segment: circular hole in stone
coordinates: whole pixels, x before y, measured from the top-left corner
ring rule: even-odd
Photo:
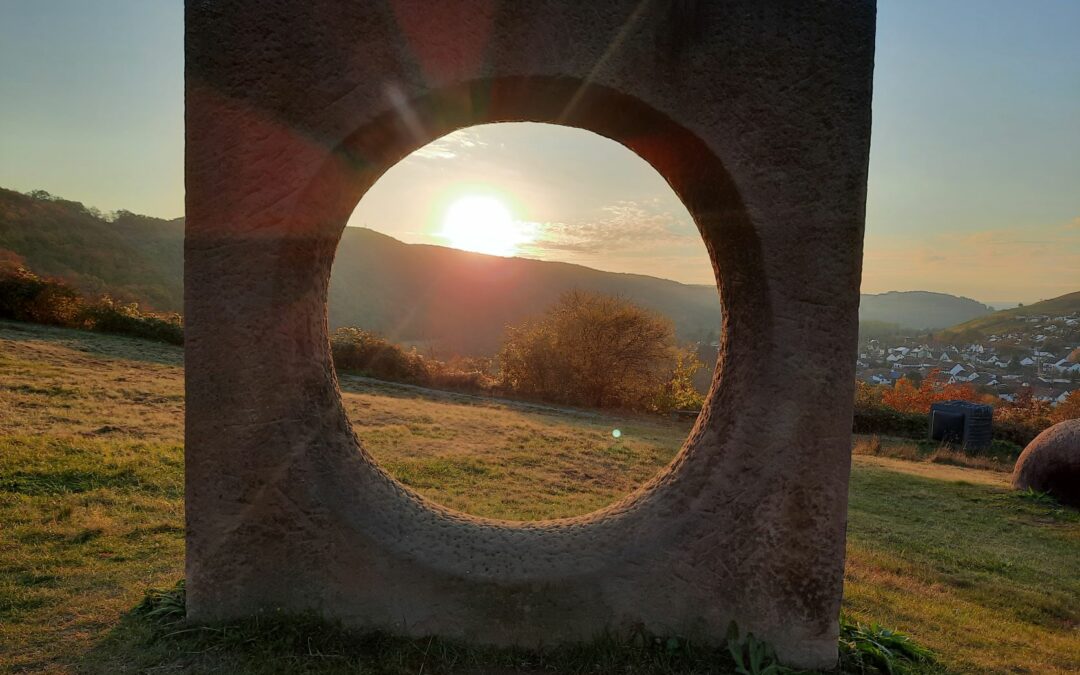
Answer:
[[[710,385],[720,340],[720,303],[707,251],[689,213],[666,182],[648,163],[617,142],[580,129],[537,123],[501,123],[467,127],[421,147],[387,171],[359,202],[340,240],[331,278],[328,307],[334,357],[346,412],[363,446],[397,480],[437,503],[472,515],[509,520],[538,520],[574,516],[594,511],[632,492],[666,466],[682,446]]]

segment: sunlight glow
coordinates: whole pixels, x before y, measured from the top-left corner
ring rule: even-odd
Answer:
[[[518,252],[519,246],[535,240],[535,228],[531,224],[515,221],[510,210],[503,201],[493,196],[477,195],[467,195],[454,200],[446,210],[440,231],[435,235],[447,240],[453,248],[499,256],[512,256]]]

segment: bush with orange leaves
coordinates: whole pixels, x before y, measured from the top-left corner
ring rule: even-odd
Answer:
[[[900,412],[913,413],[929,413],[931,404],[939,401],[958,400],[981,402],[983,397],[969,384],[950,383],[939,369],[934,369],[925,377],[920,385],[916,387],[912,381],[907,378],[898,379],[892,388],[886,388],[881,395],[883,404]]]
[[[1025,387],[1019,390],[1012,402],[1005,401],[994,410],[994,422],[995,434],[1008,439],[1024,447],[1042,431],[1054,423],[1052,416],[1055,411],[1048,402],[1035,399],[1030,388]]]
[[[1080,419],[1080,388],[1072,392],[1060,403],[1051,411],[1051,418],[1054,423],[1072,419]]]

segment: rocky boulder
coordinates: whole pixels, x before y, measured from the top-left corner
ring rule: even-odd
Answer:
[[[1025,490],[1029,488],[1050,493],[1063,503],[1080,507],[1080,418],[1061,422],[1043,431],[1029,444],[1017,460],[1012,477],[1012,483],[1015,488]]]

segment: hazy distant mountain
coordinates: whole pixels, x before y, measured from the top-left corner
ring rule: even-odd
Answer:
[[[611,273],[566,263],[489,256],[436,246],[407,244],[368,229],[346,227],[339,245],[330,288],[330,319],[332,326],[355,325],[383,333],[393,340],[430,346],[445,354],[491,354],[499,345],[506,325],[542,310],[564,291],[576,288],[616,294],[668,315],[674,323],[681,341],[714,340],[719,330],[719,301],[713,286],[685,284],[641,275]],[[36,273],[67,278],[89,295],[108,292],[118,298],[138,300],[160,311],[181,311],[183,219],[163,220],[124,212],[112,223],[78,202],[38,198],[0,188],[0,247],[21,255]],[[990,313],[991,309],[971,299],[913,290],[862,296],[861,320],[889,322],[914,330],[935,330]]]
[[[936,330],[957,324],[993,312],[993,308],[971,299],[947,294],[923,291],[892,291],[879,294],[863,294],[861,298],[860,321],[877,321],[897,324],[902,328],[917,330]]]
[[[712,286],[690,285],[646,276],[605,272],[573,264],[483,255],[438,246],[406,244],[366,228],[346,228],[338,249],[330,290],[330,325],[358,325],[378,331],[397,341],[429,343],[447,353],[490,354],[499,347],[505,326],[540,311],[565,291],[576,288],[619,295],[667,315],[674,323],[681,340],[715,339],[720,325],[718,295]]]

